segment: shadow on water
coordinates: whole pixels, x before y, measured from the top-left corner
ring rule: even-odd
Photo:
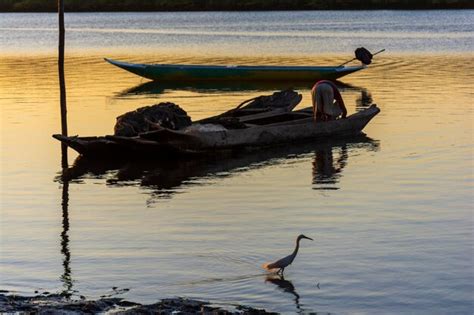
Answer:
[[[312,183],[315,189],[337,189],[337,185],[347,164],[350,150],[364,149],[371,151],[377,151],[379,147],[379,142],[364,135],[342,139],[332,139],[324,142],[296,144],[259,149],[249,149],[236,153],[231,153],[208,156],[192,159],[182,159],[166,161],[146,160],[98,160],[90,159],[80,156],[76,159],[72,167],[68,168],[58,180],[80,182],[87,178],[105,179],[107,185],[114,186],[127,186],[132,185],[146,187],[152,190],[151,195],[152,199],[170,198],[177,193],[196,184],[200,185],[211,180],[228,177],[244,172],[265,167],[284,163],[291,159],[312,158],[313,162],[312,172],[313,178]],[[332,155],[338,155],[335,159]]]

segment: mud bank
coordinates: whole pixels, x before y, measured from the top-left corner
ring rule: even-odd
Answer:
[[[209,302],[180,298],[164,299],[154,304],[144,305],[132,302],[119,298],[103,298],[96,300],[87,300],[83,299],[75,300],[71,299],[68,294],[43,294],[29,297],[10,294],[4,290],[4,293],[0,293],[0,313],[15,313],[56,314],[54,313],[69,314],[91,314],[98,313],[121,314],[161,314],[165,315],[172,314],[221,314],[225,315],[230,314],[277,314],[262,310],[240,305],[233,308],[225,309],[213,306]]]

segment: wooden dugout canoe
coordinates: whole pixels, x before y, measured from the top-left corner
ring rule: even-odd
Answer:
[[[342,119],[325,122],[314,122],[310,108],[298,111],[263,117],[245,121],[248,127],[244,129],[227,129],[223,128],[217,131],[181,130],[175,131],[164,128],[153,132],[143,133],[136,137],[105,136],[101,137],[67,137],[60,135],[52,135],[58,140],[64,143],[84,156],[105,157],[109,158],[130,156],[134,157],[145,156],[165,158],[178,155],[201,154],[238,149],[245,147],[260,147],[313,140],[318,138],[347,137],[358,135],[374,116],[381,111],[375,104],[368,108]]]
[[[106,61],[118,67],[135,74],[152,80],[165,82],[180,81],[286,81],[290,82],[295,81],[315,81],[323,79],[334,80],[349,74],[360,70],[367,67],[363,65],[346,67],[347,66],[231,66],[209,65],[187,65],[165,64],[137,64],[118,61],[105,58]]]

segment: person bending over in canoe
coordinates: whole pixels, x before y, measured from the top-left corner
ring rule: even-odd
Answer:
[[[346,118],[347,112],[344,102],[340,93],[338,89],[335,84],[330,81],[326,80],[321,80],[316,82],[311,91],[312,97],[312,101],[314,120],[317,121],[323,121],[334,120],[342,115],[342,118]]]

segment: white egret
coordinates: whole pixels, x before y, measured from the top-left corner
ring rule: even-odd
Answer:
[[[277,274],[283,274],[285,268],[291,264],[295,258],[298,252],[299,248],[299,243],[301,239],[305,239],[314,240],[302,234],[297,237],[296,244],[296,246],[292,254],[280,259],[277,261],[272,263],[268,263],[263,265],[263,268],[270,271],[277,269],[278,269]]]

